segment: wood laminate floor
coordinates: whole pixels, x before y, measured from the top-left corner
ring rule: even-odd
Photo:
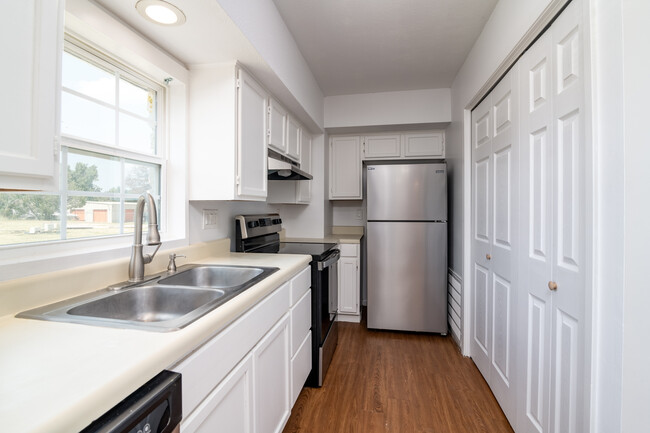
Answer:
[[[366,330],[366,324],[339,323],[338,347],[322,388],[303,388],[283,433],[362,433],[401,432],[451,433],[508,432],[513,431],[481,374],[469,358],[464,358],[450,336],[444,337],[438,335]]]

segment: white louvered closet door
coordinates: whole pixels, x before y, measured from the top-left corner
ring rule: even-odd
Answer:
[[[474,322],[472,345],[472,356],[512,425],[516,419],[516,354],[515,350],[517,285],[516,280],[517,271],[518,181],[518,67],[516,64],[472,114],[473,134],[473,202],[475,211],[473,217],[473,242],[474,288],[473,292]]]
[[[519,363],[524,382],[521,391],[520,431],[528,432],[578,433],[584,431],[584,386],[585,294],[586,238],[585,199],[584,88],[581,17],[580,1],[574,0],[544,35],[521,59],[522,83],[521,148],[522,198],[521,229],[522,236],[521,281],[525,293],[518,307],[526,344],[520,347]]]

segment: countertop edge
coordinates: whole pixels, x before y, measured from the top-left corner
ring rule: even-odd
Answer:
[[[181,330],[165,333],[117,329],[15,318],[8,316],[0,319],[0,351],[3,355],[0,377],[3,387],[0,397],[0,415],[9,431],[19,432],[38,431],[60,432],[77,431],[85,427],[162,370],[174,366],[307,266],[312,258],[304,255],[250,254],[230,253],[192,261],[198,263],[276,266],[281,269],[236,297]],[[65,355],[52,354],[38,361],[40,352],[56,348],[71,350]],[[62,366],[75,366],[79,367],[58,372]]]

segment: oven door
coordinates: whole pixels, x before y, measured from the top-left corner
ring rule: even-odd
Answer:
[[[333,323],[335,322],[338,308],[338,263],[340,256],[340,251],[334,248],[323,260],[316,262],[321,292],[319,301],[321,310],[320,314],[321,324],[320,345],[322,345],[326,338]]]

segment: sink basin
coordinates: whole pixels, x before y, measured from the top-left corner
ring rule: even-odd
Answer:
[[[118,320],[142,322],[158,322],[167,321],[181,317],[205,305],[215,301],[224,296],[225,292],[218,290],[192,289],[172,287],[146,286],[137,287],[82,304],[67,311],[67,315],[93,317]]]
[[[179,330],[238,295],[272,273],[276,272],[279,268],[200,265],[186,265],[179,268],[179,272],[171,276],[166,272],[151,276],[146,282],[131,286],[119,285],[119,290],[106,289],[76,297],[20,313],[16,317],[111,327],[136,329],[163,332]],[[156,283],[152,282],[161,277],[166,277]]]
[[[198,266],[179,272],[172,276],[160,280],[157,284],[164,285],[221,288],[229,288],[241,285],[264,278],[265,268],[255,267],[220,266],[209,265],[207,266]]]

